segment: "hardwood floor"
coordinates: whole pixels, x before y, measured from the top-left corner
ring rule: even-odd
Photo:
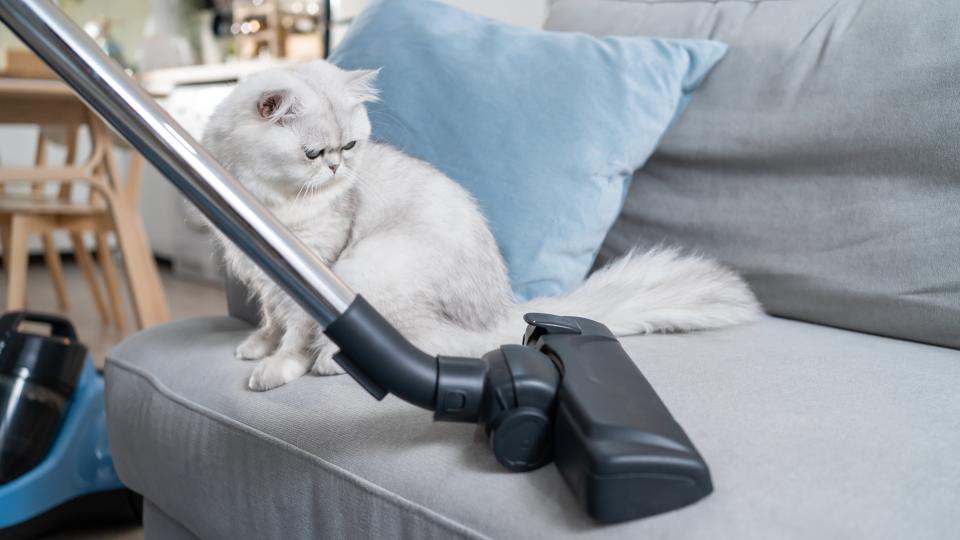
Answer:
[[[126,333],[118,331],[115,325],[104,326],[100,321],[88,288],[79,267],[73,262],[64,262],[63,269],[66,281],[70,308],[65,314],[75,325],[80,339],[89,349],[98,367],[102,366],[106,353],[127,335],[135,331],[125,281],[121,286],[127,303],[124,307],[128,320]],[[173,319],[207,315],[226,314],[226,303],[223,291],[220,287],[181,280],[174,277],[167,268],[161,267],[161,278]],[[58,313],[56,294],[47,270],[42,264],[31,264],[28,274],[27,291],[27,305],[30,310]],[[97,528],[78,530],[63,530],[45,537],[45,540],[143,540],[143,531],[141,527]],[[5,287],[0,287],[0,306],[6,306]]]
[[[63,314],[72,321],[76,328],[81,341],[88,347],[98,367],[102,366],[106,353],[125,337],[136,331],[125,281],[120,282],[125,301],[124,311],[127,316],[126,332],[119,332],[115,325],[105,325],[100,322],[90,291],[77,264],[65,261],[63,267],[71,307]],[[161,267],[161,278],[173,319],[210,315],[226,314],[226,302],[222,288],[209,284],[202,284],[175,278],[168,268]],[[41,264],[31,264],[28,274],[27,289],[27,305],[29,310],[58,313],[55,290],[46,268]],[[6,304],[5,288],[0,286],[0,312]]]

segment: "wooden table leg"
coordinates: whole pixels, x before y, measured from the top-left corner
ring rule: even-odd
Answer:
[[[12,217],[9,215],[0,216],[0,249],[2,249],[3,261],[3,266],[4,276],[7,281],[8,286],[11,273],[11,237]]]
[[[121,333],[125,331],[126,325],[126,317],[123,308],[122,298],[120,294],[118,278],[109,245],[107,233],[101,232],[96,233],[97,260],[103,272],[106,284],[107,292],[114,320],[118,329]]]
[[[26,306],[26,292],[28,261],[28,248],[27,243],[30,233],[30,217],[26,216],[15,215],[10,218],[9,226],[6,231],[5,251],[4,256],[7,261],[7,311],[23,310]]]
[[[115,232],[123,260],[124,267],[138,325],[143,329],[169,320],[169,310],[163,293],[158,271],[141,221],[127,206],[124,202],[118,201],[111,208],[112,217],[116,227]]]
[[[0,215],[0,250],[2,250],[3,262],[3,269],[5,276],[9,276],[10,248],[9,250],[10,239],[9,235],[11,223],[11,215]]]
[[[78,265],[82,272],[87,283],[94,301],[95,307],[102,323],[106,324],[110,320],[106,305],[101,292],[94,263],[88,250],[84,242],[83,234],[75,231],[71,231],[70,236],[73,247],[74,256]]]
[[[44,252],[44,260],[51,277],[53,283],[59,309],[64,312],[69,309],[68,295],[59,252],[56,246],[54,237],[52,232],[45,232],[41,234]]]
[[[136,207],[136,201],[131,197],[127,197],[117,167],[111,141],[108,140],[104,157],[105,169],[111,183],[118,195],[109,205],[121,254],[137,321],[141,329],[165,322],[170,318],[169,310],[156,265],[143,224]],[[100,123],[93,131],[98,137],[110,137],[105,127]]]
[[[68,307],[67,291],[59,252],[56,247],[53,232],[42,232],[41,237],[44,252],[44,259],[53,283],[58,306],[61,311],[66,311]],[[48,140],[43,128],[41,126],[37,141],[37,148],[35,158],[35,167],[42,169],[46,166],[48,144]],[[35,196],[42,196],[46,188],[46,182],[35,182],[32,187],[32,191]],[[68,148],[68,161],[70,158],[70,152]]]

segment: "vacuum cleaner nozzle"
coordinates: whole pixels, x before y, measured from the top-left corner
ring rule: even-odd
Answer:
[[[693,503],[711,493],[713,488],[709,470],[704,460],[636,365],[609,330],[599,322],[577,317],[559,317],[530,314],[525,318],[529,324],[525,340],[527,345],[548,356],[563,373],[553,418],[553,458],[559,470],[589,515],[600,522],[612,523],[644,517],[672,510]]]
[[[599,522],[612,523],[649,516],[691,504],[713,491],[709,469],[699,453],[614,335],[603,325],[590,319],[531,313],[524,316],[528,325],[523,344],[504,345],[481,358],[429,357],[411,345],[359,295],[351,307],[325,331],[342,349],[335,359],[378,400],[390,392],[417,405],[434,410],[436,421],[478,422],[483,427],[498,461],[510,471],[528,471],[553,461],[589,515]]]
[[[481,418],[497,458],[509,470],[529,470],[552,460],[588,514],[599,522],[612,523],[645,517],[679,508],[697,501],[713,491],[709,469],[695,447],[615,337],[604,325],[588,319],[541,314],[526,314],[527,327],[523,346],[509,344],[484,356],[488,368]]]

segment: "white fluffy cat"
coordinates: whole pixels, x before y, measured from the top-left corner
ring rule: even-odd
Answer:
[[[261,73],[241,83],[216,110],[203,136],[204,146],[288,227],[321,256],[349,286],[362,295],[415,344],[430,354],[477,356],[503,343],[518,341],[524,329],[522,314],[531,311],[577,315],[600,320],[618,335],[713,328],[748,321],[757,315],[760,308],[746,284],[734,273],[705,258],[682,256],[672,249],[630,254],[592,275],[580,288],[562,297],[538,299],[522,305],[513,302],[505,265],[485,220],[473,199],[463,188],[426,163],[370,139],[371,127],[364,103],[377,99],[376,71],[345,71],[321,60],[286,69]],[[229,271],[248,285],[262,304],[262,325],[237,347],[236,354],[240,359],[260,360],[249,380],[250,389],[265,390],[287,383],[311,370],[319,375],[342,372],[332,358],[336,350],[312,319],[225,238],[219,234]]]

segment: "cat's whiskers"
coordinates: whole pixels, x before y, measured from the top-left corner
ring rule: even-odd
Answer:
[[[295,197],[294,198],[294,202],[299,202],[301,196],[308,184],[302,184]]]

